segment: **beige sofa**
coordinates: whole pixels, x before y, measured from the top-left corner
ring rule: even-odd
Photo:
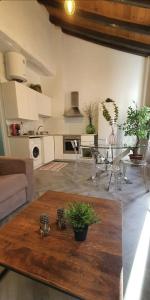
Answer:
[[[23,159],[0,156],[0,220],[4,219],[4,218],[10,214],[18,208],[27,202],[31,201],[33,197],[33,160],[31,159]]]

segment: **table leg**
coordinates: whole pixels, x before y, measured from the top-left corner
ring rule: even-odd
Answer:
[[[132,184],[132,183],[128,178],[126,175],[127,168],[127,164],[124,164],[123,162],[123,179],[126,184]]]

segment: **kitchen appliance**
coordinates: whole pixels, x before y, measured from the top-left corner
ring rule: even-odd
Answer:
[[[18,53],[14,51],[10,51],[6,53],[5,54],[5,61],[6,75],[8,80],[15,80],[19,82],[25,82],[27,81],[26,76],[26,60],[24,56],[20,53]]]
[[[77,144],[77,152],[81,143],[81,136],[79,135],[65,135],[67,136],[63,136],[63,153],[66,154],[74,154],[74,150],[72,145],[72,141],[75,140]]]
[[[71,108],[67,111],[64,113],[65,118],[66,117],[83,117],[82,113],[80,112],[79,105],[79,93],[78,91],[74,91],[72,92],[71,93]]]
[[[34,169],[35,168],[36,168],[42,165],[42,161],[41,146],[41,139],[36,137],[31,137],[33,138],[29,138],[29,144],[30,158],[34,159],[33,160]]]
[[[16,136],[20,135],[20,124],[14,123],[10,125],[10,131],[11,135]]]

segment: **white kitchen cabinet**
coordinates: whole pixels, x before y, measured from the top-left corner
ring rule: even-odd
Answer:
[[[41,138],[42,140],[42,151],[43,163],[47,163],[54,160],[54,140],[53,136],[45,136]]]
[[[37,92],[26,86],[22,84],[15,81],[10,81],[12,82],[6,82],[1,84],[2,86],[2,96],[3,98],[5,115],[6,119],[20,119],[33,120],[37,120],[39,119],[38,115],[37,106]]]
[[[61,134],[60,136],[58,135],[56,136],[54,136],[54,143],[55,155],[55,159],[59,159],[57,160],[61,159],[61,161],[64,157],[63,156],[63,137]]]
[[[38,110],[38,114],[42,116],[49,117],[50,117],[52,113],[51,112],[51,98],[45,95],[38,93],[37,92],[37,96]]]
[[[87,145],[91,146],[89,145],[94,145],[95,139],[95,134],[86,134],[88,135],[84,134],[86,135],[81,135],[81,145],[85,146],[84,145],[86,146]]]

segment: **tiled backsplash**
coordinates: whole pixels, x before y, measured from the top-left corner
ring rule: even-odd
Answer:
[[[23,125],[22,127],[23,131],[23,133],[27,133],[29,131],[34,131],[36,132],[39,126],[43,126],[42,130],[45,130],[44,125],[43,119],[41,118],[40,117],[38,121],[34,121],[20,120],[10,120],[12,121],[8,120],[10,121],[7,120],[8,134],[9,135],[11,134],[10,127],[10,125],[14,123],[19,124],[21,125],[21,121]]]

